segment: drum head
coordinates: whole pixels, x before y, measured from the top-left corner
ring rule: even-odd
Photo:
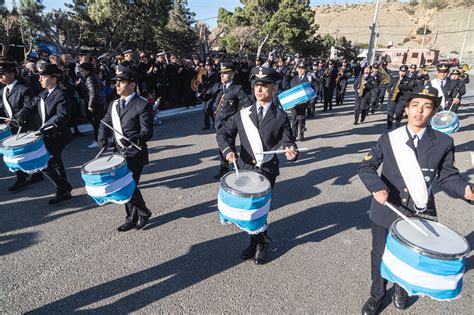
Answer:
[[[9,125],[5,124],[0,124],[0,131],[8,130],[10,128]]]
[[[437,222],[430,221],[418,218],[411,218],[412,221],[423,229],[429,236],[428,238],[419,232],[404,220],[400,219],[394,222],[391,230],[398,239],[410,247],[415,248],[428,256],[443,259],[454,259],[463,257],[468,254],[470,249],[466,239],[453,230],[446,226]]]
[[[247,196],[259,196],[267,194],[271,189],[270,183],[267,178],[260,174],[255,172],[243,170],[239,172],[239,178],[235,172],[228,173],[222,178],[221,183],[224,189],[230,192],[238,195]]]
[[[121,166],[125,161],[125,158],[120,155],[116,154],[112,154],[114,155],[100,157],[91,161],[84,165],[82,169],[86,173],[99,173],[103,171],[109,170],[115,167]]]
[[[18,139],[17,140],[17,135],[13,135],[3,140],[2,145],[2,146],[7,147],[18,147],[26,145],[32,143],[37,142],[40,137],[33,134],[35,133],[21,133],[18,135]]]
[[[431,123],[434,127],[441,128],[446,127],[451,125],[458,119],[456,114],[454,112],[448,111],[444,111],[437,113],[432,119]]]

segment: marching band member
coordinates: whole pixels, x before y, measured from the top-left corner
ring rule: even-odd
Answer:
[[[455,104],[459,103],[459,99],[453,99],[453,94],[456,83],[451,80],[448,76],[449,70],[449,66],[443,64],[437,66],[437,77],[431,80],[429,84],[433,87],[438,90],[438,96],[442,98],[439,104],[441,110],[447,109],[452,101]]]
[[[371,275],[372,281],[370,297],[362,308],[362,314],[376,314],[382,305],[386,290],[387,281],[382,278],[380,269],[388,232],[391,225],[397,218],[396,214],[384,206],[386,202],[390,202],[409,216],[418,215],[415,211],[419,210],[423,211],[423,216],[433,218],[437,216],[433,193],[430,188],[437,175],[437,185],[452,197],[463,198],[469,201],[474,201],[473,188],[460,175],[454,164],[454,146],[452,138],[428,126],[430,119],[436,112],[441,98],[437,96],[437,89],[427,86],[421,90],[409,94],[404,110],[408,118],[408,124],[380,137],[377,143],[365,157],[359,169],[359,176],[364,184],[374,197],[370,209],[370,218],[372,222],[372,228]],[[404,289],[395,283],[394,288],[393,303],[397,309],[406,309],[408,295]],[[376,171],[383,162],[382,170],[380,178]]]
[[[43,135],[44,144],[51,156],[46,169],[42,172],[49,177],[56,187],[56,194],[54,198],[48,201],[49,205],[54,205],[71,198],[72,185],[67,181],[66,173],[62,158],[62,153],[66,145],[73,141],[72,135],[68,126],[69,117],[71,112],[71,105],[66,92],[58,86],[60,84],[63,73],[55,64],[45,64],[40,71],[40,82],[44,90],[30,105],[25,103],[18,115],[18,121],[23,125],[32,117],[34,109],[38,111],[41,121],[41,126],[38,133]]]
[[[469,84],[470,80],[469,75],[466,71],[470,70],[471,69],[471,65],[468,64],[458,65],[458,70],[461,72],[460,77],[460,78],[466,85]]]
[[[258,171],[269,180],[273,189],[276,179],[279,174],[279,160],[275,154],[267,156],[256,155],[253,151],[252,147],[262,147],[264,151],[270,150],[281,143],[286,150],[286,159],[296,161],[297,155],[296,147],[288,118],[285,112],[272,103],[272,97],[278,88],[277,83],[280,77],[277,71],[272,68],[257,67],[253,70],[255,75],[255,84],[254,91],[256,102],[250,106],[242,109],[236,114],[229,118],[222,127],[217,130],[217,139],[221,152],[229,162],[237,161],[239,169]],[[250,234],[250,245],[241,254],[242,259],[254,258],[256,264],[264,264],[269,240],[266,231],[254,235]],[[235,145],[235,139],[238,133],[241,144],[240,154],[238,161]],[[261,137],[250,137],[251,134],[257,134]]]
[[[242,107],[249,106],[252,102],[248,96],[244,91],[242,86],[234,83],[233,80],[235,74],[234,67],[232,62],[222,62],[220,69],[220,83],[216,83],[201,95],[201,100],[213,102],[215,124],[216,132],[223,127],[227,120],[235,114]],[[229,171],[228,162],[219,150],[220,166],[219,172],[215,175],[215,179],[219,179]]]
[[[413,91],[413,90],[416,85],[416,81],[413,75],[410,79],[407,75],[408,68],[405,64],[399,67],[399,76],[394,78],[388,86],[388,90],[389,98],[387,105],[387,129],[391,129],[395,115],[396,123],[396,127],[399,128],[404,112],[404,107],[408,98],[409,93]]]
[[[143,167],[149,163],[148,151],[146,142],[152,138],[153,134],[153,120],[152,105],[147,102],[147,100],[141,97],[135,92],[137,87],[137,76],[136,72],[124,66],[120,65],[117,68],[116,77],[111,80],[116,81],[116,90],[120,98],[116,100],[109,106],[106,114],[103,119],[105,123],[113,126],[115,130],[120,131],[128,140],[115,132],[115,149],[124,153],[129,170],[133,173],[133,178],[137,186],[134,191],[131,200],[125,204],[126,215],[125,222],[117,228],[118,231],[124,232],[134,228],[138,230],[142,229],[147,223],[152,214],[146,205],[138,186]],[[98,141],[97,141],[99,148],[107,148],[108,144],[108,139],[112,132],[102,123],[99,129]],[[131,145],[133,143],[142,149],[140,150]]]
[[[356,92],[355,96],[354,111],[354,125],[358,125],[360,116],[362,122],[364,122],[368,112],[371,98],[371,91],[375,84],[375,77],[371,75],[372,66],[368,65],[363,69],[362,74],[358,77],[354,83],[354,89]]]
[[[392,80],[392,72],[388,67],[388,63],[385,59],[381,64],[380,69],[381,72],[385,72],[386,74],[386,79],[382,78],[382,79],[379,85],[378,98],[377,102],[378,104],[378,108],[382,108],[384,102],[385,96],[387,89],[388,86]]]
[[[342,105],[344,101],[348,79],[348,74],[347,63],[348,62],[344,61],[341,66],[336,77],[336,105]]]
[[[457,69],[454,69],[450,74],[449,78],[455,83],[453,91],[453,95],[454,97],[451,101],[450,110],[456,113],[458,109],[461,104],[461,100],[462,96],[466,94],[466,85],[462,79],[460,77],[462,72]]]
[[[13,134],[17,133],[18,129],[14,124],[21,110],[25,106],[29,106],[33,100],[32,90],[17,80],[18,73],[16,64],[8,62],[0,62],[0,82],[6,85],[0,89],[0,108],[3,108],[4,116],[10,118],[4,121],[11,126],[12,135]],[[11,192],[16,192],[27,186],[42,180],[44,179],[41,172],[34,173],[28,180],[28,174],[22,171],[16,171],[16,176],[17,178],[14,184],[7,190]],[[26,123],[22,127],[22,131],[24,132],[37,129],[36,122],[31,116]]]

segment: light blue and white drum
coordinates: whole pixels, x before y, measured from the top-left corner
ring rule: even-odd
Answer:
[[[446,110],[437,113],[433,116],[430,123],[433,129],[435,129],[446,134],[450,134],[454,133],[458,131],[460,126],[460,122],[457,114],[451,111]]]
[[[38,172],[46,168],[50,157],[50,155],[45,146],[42,137],[34,135],[34,133],[21,133],[18,135],[13,135],[2,140],[0,144],[0,151],[3,155],[3,159],[7,167],[10,171],[15,172],[20,170],[26,173],[30,174]]]
[[[281,93],[277,96],[284,110],[290,109],[294,107],[299,104],[307,102],[314,98],[316,95],[314,90],[310,82],[305,82]]]
[[[12,135],[10,126],[6,124],[0,124],[0,140],[2,140]]]
[[[220,187],[218,194],[218,207],[220,219],[223,224],[233,224],[250,234],[256,234],[265,231],[267,228],[266,222],[270,207],[272,194],[270,182],[261,174],[251,171],[241,170],[238,177],[235,172],[229,172],[221,178]]]
[[[449,300],[457,298],[460,294],[462,289],[465,263],[464,259],[470,251],[468,243],[465,238],[443,224],[419,218],[411,218],[415,223],[428,233],[429,237],[424,236],[405,221],[401,219],[396,220],[391,226],[382,260],[381,269],[382,277],[393,283],[397,283],[407,291],[409,295],[427,296],[437,300]]]
[[[125,158],[122,156],[114,153],[113,155],[100,157],[90,161],[84,164],[81,169],[81,176],[85,183],[85,187],[87,194],[93,198],[99,206],[110,202],[118,204],[126,204],[131,198],[135,189],[136,185],[133,179],[132,172],[129,171]]]

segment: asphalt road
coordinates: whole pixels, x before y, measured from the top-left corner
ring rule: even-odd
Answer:
[[[352,115],[353,95],[348,94],[347,105],[337,107],[331,112],[322,114],[320,106],[316,119],[308,120],[306,139],[300,146],[310,147],[310,151],[302,154],[296,163],[282,163],[281,176],[277,178],[269,221],[272,241],[268,264],[261,266],[240,259],[240,252],[247,246],[248,236],[234,227],[221,225],[218,219],[216,201],[219,184],[213,177],[218,167],[215,137],[213,131],[201,131],[202,116],[201,112],[165,119],[162,125],[156,127],[154,140],[150,142],[150,165],[145,168],[140,185],[143,195],[153,213],[150,223],[144,231],[117,232],[116,227],[122,223],[124,216],[123,206],[109,205],[98,207],[85,192],[80,175],[80,166],[94,157],[98,150],[86,149],[91,137],[79,139],[66,148],[64,157],[68,175],[74,187],[74,198],[56,207],[48,206],[47,201],[54,191],[48,180],[13,195],[5,191],[15,180],[4,166],[0,167],[0,313],[67,313],[76,312],[123,313],[133,312],[146,313],[318,313],[347,314],[358,313],[369,295],[370,279],[370,222],[368,216],[370,197],[357,175],[357,167],[367,151],[385,129],[385,115],[380,112],[368,118],[366,123],[354,127]],[[450,302],[440,302],[422,298],[411,304],[407,313],[430,314],[473,314],[474,258],[471,253],[467,260],[464,290],[460,299]],[[436,195],[441,222],[455,229],[474,246],[473,206],[437,191]],[[456,165],[464,176],[474,183],[474,168],[470,157],[474,149],[474,104],[461,111],[461,131],[453,135],[456,146]],[[390,289],[383,312],[398,313],[390,302]],[[465,98],[465,103],[474,103],[474,96]]]

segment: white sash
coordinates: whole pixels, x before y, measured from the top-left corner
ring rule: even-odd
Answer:
[[[433,79],[432,78],[431,83],[432,87],[436,88],[438,91],[438,97],[442,97],[440,105],[444,110],[445,106],[445,102],[446,102],[444,94],[437,78]]]
[[[40,99],[40,107],[41,115],[42,125],[46,124],[45,123],[46,114],[45,103],[43,99],[41,97]]]
[[[121,123],[121,121],[118,109],[119,102],[118,98],[112,105],[111,116],[112,120],[112,124],[113,128],[123,134]],[[119,146],[123,148],[124,147],[120,140],[123,138],[119,133],[114,131],[115,141]]]
[[[403,126],[389,133],[389,137],[391,145],[396,161],[398,167],[412,199],[413,199],[414,203],[418,209],[425,209],[428,201],[428,192],[425,180],[419,164],[414,151],[406,143],[409,139],[407,127]]]
[[[3,103],[7,114],[11,119],[13,116],[13,112],[10,104],[7,99],[7,91],[8,87],[5,87],[3,90]]]
[[[251,108],[252,106],[245,107],[241,109],[240,114],[245,132],[256,160],[256,166],[259,167],[264,163],[269,161],[273,158],[274,154],[266,155],[260,153],[264,151],[259,132],[257,128],[252,121],[250,117],[251,113]]]

